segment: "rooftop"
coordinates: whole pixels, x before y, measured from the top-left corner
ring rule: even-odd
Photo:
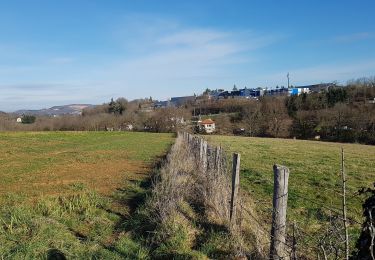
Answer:
[[[214,124],[214,121],[211,119],[206,119],[202,121],[201,124]]]

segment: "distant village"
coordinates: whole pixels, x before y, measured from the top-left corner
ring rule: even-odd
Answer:
[[[190,96],[173,97],[166,101],[154,101],[151,109],[174,107],[180,107],[187,104],[194,104],[199,103],[199,101],[203,96],[205,100],[213,100],[213,101],[225,99],[253,99],[258,100],[258,98],[265,96],[290,96],[313,93],[318,93],[323,91],[327,91],[330,87],[336,87],[336,83],[319,83],[321,84],[307,85],[303,86],[277,87],[273,89],[261,88],[248,88],[238,89],[234,84],[233,90],[230,91],[222,89],[210,90],[206,89],[201,96],[194,95]],[[216,129],[216,123],[210,118],[202,120],[200,115],[194,123],[197,132],[209,134],[214,133]],[[240,128],[236,132],[242,132],[246,129]]]
[[[234,99],[243,100],[249,99],[257,100],[261,97],[268,96],[274,97],[281,96],[290,96],[313,93],[318,93],[322,91],[326,91],[331,87],[336,87],[335,83],[322,83],[318,84],[302,86],[277,87],[273,89],[263,88],[246,88],[238,89],[235,85],[231,91],[220,89],[213,90],[207,89],[200,95],[173,97],[165,101],[152,100],[152,97],[146,102],[139,103],[139,110],[143,112],[152,112],[158,109],[167,108],[178,108],[190,105],[196,105],[206,101],[214,101]],[[22,110],[17,113],[23,115],[16,118],[16,123],[34,123],[36,118],[35,115],[44,115],[55,118],[64,115],[82,115],[83,110],[94,106],[86,104],[84,105],[73,104],[64,106],[56,106],[49,109],[35,110],[26,111]],[[210,118],[206,118],[202,119],[200,114],[196,117],[195,112],[192,119],[189,123],[194,126],[196,132],[210,134],[216,132],[216,123]],[[110,124],[102,126],[100,129],[107,131],[113,131],[116,129],[121,129],[127,131],[132,131],[135,126],[131,123],[127,123],[119,127],[115,127]],[[187,125],[187,120],[182,116],[175,116],[170,118],[170,121],[175,121],[176,124],[183,125]],[[152,126],[144,126],[143,130],[148,131],[152,130]],[[246,130],[242,128],[235,130],[240,133]]]
[[[277,96],[290,95],[288,96],[299,95],[305,93],[315,92],[317,93],[322,91],[327,90],[331,87],[336,87],[336,83],[322,83],[318,84],[310,85],[303,86],[277,87],[273,89],[261,88],[249,88],[237,89],[235,85],[232,91],[221,89],[211,90],[207,89],[202,95],[205,96],[209,99],[214,100],[227,99],[231,98],[236,99],[257,99],[263,96]],[[199,97],[195,95],[191,96],[173,97],[166,101],[154,101],[154,108],[163,108],[172,106],[177,107],[181,106],[187,103],[191,103],[196,102]]]
[[[311,85],[267,88],[238,88],[234,85],[230,90],[220,89],[206,89],[201,93],[188,96],[171,97],[167,100],[156,100],[151,97],[128,101],[125,97],[120,97],[99,105],[83,104],[73,104],[38,110],[21,110],[10,113],[0,113],[0,131],[26,131],[30,130],[37,131],[129,131],[170,132],[185,131],[194,133],[228,135],[258,136],[263,137],[292,138],[375,144],[374,126],[375,128],[375,77],[365,77],[349,81],[343,85],[337,85],[333,83],[323,83]]]

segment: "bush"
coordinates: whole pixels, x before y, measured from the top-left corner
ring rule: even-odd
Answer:
[[[356,250],[353,254],[352,259],[371,260],[375,254],[375,247],[372,246],[375,235],[375,189],[362,189],[359,193],[365,194],[369,194],[369,196],[362,205],[363,209],[363,216],[365,217],[365,221],[362,226],[362,231],[360,236],[356,244]],[[375,188],[375,182],[374,185]]]
[[[25,124],[33,124],[35,122],[36,118],[35,116],[29,115],[25,115],[23,116],[22,117],[22,123]]]

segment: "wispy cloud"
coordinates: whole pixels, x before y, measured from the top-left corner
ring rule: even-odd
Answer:
[[[289,71],[292,85],[298,85],[311,84],[323,82],[330,82],[337,81],[343,83],[348,80],[365,76],[373,76],[375,73],[375,61],[371,60],[365,60],[361,61],[348,62],[337,64],[327,64],[315,66],[300,68],[290,69]],[[287,71],[284,71],[269,75],[263,75],[260,79],[269,84],[273,84],[275,85],[286,81],[286,77]]]
[[[195,29],[187,30],[182,31],[169,35],[160,37],[157,39],[157,43],[162,45],[175,46],[199,46],[204,45],[217,40],[221,40],[226,38],[231,35],[228,33],[211,30]]]
[[[174,26],[168,29],[156,28],[150,31],[138,33],[143,36],[132,40],[139,42],[136,56],[125,57],[107,71],[109,77],[123,83],[123,87],[134,87],[141,90],[145,88],[154,95],[162,94],[163,97],[179,93],[184,93],[185,90],[192,92],[191,85],[196,84],[196,90],[201,86],[201,82],[208,82],[225,77],[229,77],[233,67],[243,64],[250,63],[257,59],[257,51],[262,48],[279,41],[283,36],[279,34],[263,34],[245,30],[241,31],[231,31],[217,30],[210,28],[186,28],[178,26]],[[159,91],[150,90],[150,87],[158,85]],[[163,86],[169,86],[169,92]],[[186,88],[190,83],[190,89]],[[147,49],[141,53],[142,49]],[[175,86],[171,90],[170,86]]]
[[[1,105],[0,110],[10,112],[19,109],[38,109],[50,107],[56,105],[60,105],[74,103],[80,103],[91,102],[93,98],[99,99],[100,97],[94,94],[93,96],[86,95],[83,93],[96,93],[102,88],[94,84],[87,82],[83,82],[79,84],[74,82],[56,83],[51,82],[49,83],[22,84],[0,85],[0,94]],[[100,95],[102,99],[104,97]]]
[[[48,62],[50,63],[59,65],[64,64],[68,64],[73,62],[76,60],[72,57],[57,57],[50,59]]]
[[[373,38],[375,38],[375,34],[370,32],[358,32],[360,33],[356,33],[344,35],[340,35],[333,38],[334,41],[338,43],[349,43],[361,41],[366,40]]]
[[[1,89],[4,93],[5,90],[11,90],[15,92],[24,91],[31,91],[29,92],[38,91],[42,91],[50,89],[59,88],[60,88],[64,85],[60,84],[44,83],[36,84],[38,83],[34,83],[32,84],[14,84],[4,85],[0,85],[0,91]]]
[[[189,94],[200,90],[208,84],[217,84],[224,79],[229,79],[233,83],[233,70],[238,66],[254,62],[258,57],[257,51],[281,40],[283,35],[276,33],[263,33],[247,30],[226,31],[208,27],[197,27],[185,26],[174,20],[163,19],[143,15],[135,17],[129,16],[116,26],[111,38],[112,44],[117,50],[109,56],[95,57],[95,54],[81,56],[77,53],[70,55],[58,52],[39,55],[35,57],[34,63],[2,65],[0,61],[0,76],[4,76],[0,82],[0,110],[5,108],[16,109],[38,105],[45,108],[46,104],[60,103],[65,101],[80,99],[85,102],[100,103],[113,96],[125,96],[129,99],[150,96],[163,99],[175,95]]]

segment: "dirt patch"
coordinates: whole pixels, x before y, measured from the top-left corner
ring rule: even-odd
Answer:
[[[76,132],[46,132],[42,133],[0,133],[0,180],[0,201],[8,200],[8,195],[22,199],[30,198],[34,199],[46,195],[63,195],[78,189],[71,189],[74,184],[79,183],[102,194],[111,194],[119,188],[124,188],[127,180],[143,180],[151,170],[151,163],[166,152],[168,146],[174,139],[169,135],[159,135],[144,133],[128,133]]]
[[[65,165],[54,165],[49,169],[39,173],[25,176],[22,180],[18,182],[3,188],[1,193],[14,192],[19,192],[24,194],[33,196],[46,195],[53,195],[66,194],[69,190],[69,186],[76,183],[81,183],[95,190],[104,195],[108,195],[116,189],[124,186],[124,182],[127,180],[137,180],[145,178],[150,171],[150,167],[143,162],[131,162],[124,160],[110,161],[102,161],[99,163],[84,163],[76,162]]]

